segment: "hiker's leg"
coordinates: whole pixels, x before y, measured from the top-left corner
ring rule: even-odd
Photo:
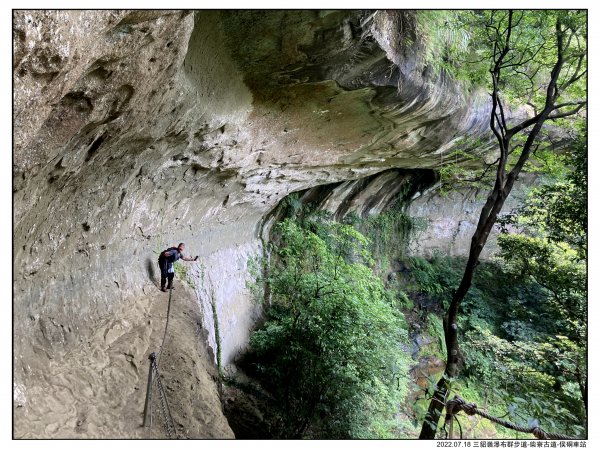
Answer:
[[[168,284],[167,289],[172,289],[173,285],[174,273],[168,273]]]
[[[167,278],[167,274],[166,262],[162,259],[159,258],[158,262],[161,274],[161,290],[164,290]]]

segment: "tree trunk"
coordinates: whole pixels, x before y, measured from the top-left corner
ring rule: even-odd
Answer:
[[[460,306],[470,287],[479,257],[500,211],[525,163],[529,158],[535,141],[546,120],[567,117],[577,113],[586,102],[566,103],[555,105],[561,89],[565,89],[584,75],[586,71],[582,69],[583,56],[579,56],[577,67],[571,77],[559,87],[558,81],[564,62],[564,53],[571,43],[571,36],[565,41],[565,31],[558,16],[555,25],[556,46],[557,54],[546,90],[545,106],[541,112],[511,128],[506,122],[500,97],[501,74],[503,69],[511,66],[512,62],[505,66],[505,60],[511,48],[511,36],[513,29],[513,11],[509,10],[507,16],[508,26],[495,28],[497,39],[494,44],[494,66],[491,71],[493,87],[492,96],[492,108],[490,116],[490,128],[497,139],[500,153],[494,186],[481,212],[477,226],[472,238],[468,260],[460,285],[454,293],[449,307],[444,319],[444,330],[447,355],[447,362],[444,374],[438,382],[427,413],[419,439],[435,439],[438,422],[444,408],[448,391],[448,380],[458,376],[460,357],[458,341],[458,326],[457,319]],[[511,138],[522,132],[527,135],[520,156],[511,170],[507,169],[508,158],[511,153],[510,148]],[[571,105],[578,105],[567,112],[557,112],[562,108]],[[587,383],[582,393],[587,409]],[[487,26],[494,29],[494,25],[491,21]],[[522,17],[516,21],[521,22]],[[530,131],[524,131],[531,127]]]
[[[447,381],[457,376],[459,371],[460,354],[458,342],[458,328],[457,321],[459,308],[470,287],[480,254],[488,238],[489,232],[480,232],[486,228],[485,224],[488,220],[481,221],[472,239],[469,257],[460,285],[454,294],[449,308],[443,320],[447,359],[446,367],[443,375],[438,382],[418,439],[434,439],[437,429],[437,424],[445,406],[448,389]],[[496,213],[493,218],[495,222]]]

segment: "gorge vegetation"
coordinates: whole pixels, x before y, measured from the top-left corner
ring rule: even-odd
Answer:
[[[457,394],[491,413],[528,428],[541,427],[550,432],[585,437],[587,422],[587,210],[587,135],[580,112],[585,103],[586,15],[576,11],[486,12],[447,15],[450,35],[430,32],[430,45],[447,46],[429,56],[446,62],[434,68],[460,78],[460,59],[470,68],[469,84],[483,83],[488,73],[492,100],[490,127],[497,141],[492,161],[460,160],[440,174],[445,189],[491,186],[476,229],[468,259],[452,258],[437,252],[427,259],[409,256],[405,247],[421,224],[407,216],[401,202],[376,217],[346,216],[342,223],[291,196],[283,203],[286,218],[272,230],[272,250],[258,279],[267,310],[264,324],[253,334],[247,367],[273,396],[278,412],[276,436],[290,438],[428,438],[449,436],[447,426],[438,424],[447,401]],[[460,436],[466,438],[522,438],[526,436],[487,421],[461,416]],[[521,172],[538,177],[519,207],[502,215],[502,208]],[[497,256],[480,262],[480,254],[493,228],[501,231]],[[443,368],[429,371],[424,383],[417,373],[424,360],[444,361]],[[525,103],[530,109],[526,118],[510,117],[509,110]],[[420,16],[425,26],[439,22],[440,14]],[[466,24],[477,25],[466,33]]]

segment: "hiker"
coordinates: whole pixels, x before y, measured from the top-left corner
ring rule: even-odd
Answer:
[[[166,292],[165,285],[167,278],[168,280],[168,284],[167,289],[173,289],[173,284],[174,272],[173,263],[178,260],[181,259],[185,261],[194,261],[198,259],[198,255],[195,258],[187,257],[183,254],[185,247],[184,243],[179,243],[178,247],[171,247],[161,252],[158,261],[161,273],[161,291]]]

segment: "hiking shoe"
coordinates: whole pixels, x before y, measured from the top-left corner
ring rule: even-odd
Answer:
[[[162,293],[163,292],[164,292],[168,291],[164,288],[161,288]]]

